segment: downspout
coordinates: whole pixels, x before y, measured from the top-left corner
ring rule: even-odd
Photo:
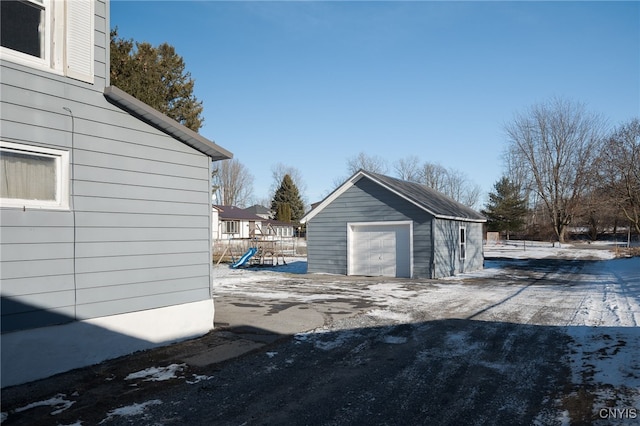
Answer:
[[[65,106],[63,109],[68,112],[71,118],[71,141],[70,176],[70,208],[72,213],[73,233],[73,248],[72,252],[73,260],[73,277],[74,299],[74,303],[73,307],[74,311],[73,319],[77,320],[77,259],[76,253],[77,249],[77,230],[76,221],[75,198],[75,175],[74,171],[75,167],[75,155],[74,151],[75,135],[75,118],[71,109]]]
[[[209,164],[208,171],[207,169],[209,183],[208,188],[208,228],[209,250],[209,260],[210,266],[209,271],[209,275],[210,297],[213,308],[213,315],[211,327],[213,329],[215,326],[215,305],[214,300],[213,277],[213,235],[212,237],[213,227],[212,221],[213,215],[212,211],[213,207],[212,202],[213,189],[211,175],[211,168],[214,161],[209,157],[207,157]]]

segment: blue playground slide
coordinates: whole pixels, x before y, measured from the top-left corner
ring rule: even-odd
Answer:
[[[237,268],[240,266],[244,265],[249,259],[255,255],[258,250],[254,247],[252,247],[237,261],[230,266],[233,268]]]

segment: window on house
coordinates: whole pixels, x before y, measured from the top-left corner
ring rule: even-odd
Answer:
[[[45,36],[46,32],[45,9],[44,1],[19,1],[11,0],[9,1],[0,1],[0,13],[1,19],[0,34],[1,46],[38,58],[45,59]]]
[[[94,21],[94,0],[0,0],[0,44],[3,58],[25,65],[42,68],[93,84]]]
[[[63,151],[3,142],[0,146],[0,198],[3,206],[10,207],[53,208],[69,208],[69,156],[67,151]]]
[[[466,228],[464,227],[460,227],[459,230],[459,234],[460,254],[460,259],[466,259]]]
[[[239,221],[225,221],[225,233],[232,234],[239,233]]]

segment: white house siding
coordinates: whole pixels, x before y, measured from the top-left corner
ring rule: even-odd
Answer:
[[[2,305],[2,387],[25,380],[11,371],[20,352],[11,351],[7,343],[18,340],[19,331],[94,318],[116,318],[136,312],[161,310],[171,306],[187,304],[204,305],[207,314],[196,320],[202,322],[182,334],[183,338],[213,327],[213,304],[211,298],[211,247],[210,158],[136,118],[105,100],[103,93],[107,79],[109,35],[106,3],[98,2],[95,7],[95,81],[89,84],[8,61],[1,60],[0,141],[70,151],[72,177],[70,210],[0,208],[0,270]],[[135,336],[139,348],[162,342],[156,330],[148,330],[153,337]],[[164,341],[180,338],[180,331],[165,330]],[[94,354],[87,354],[75,367],[96,361]],[[130,346],[124,345],[121,354],[130,352]],[[75,355],[67,348],[60,349],[69,356]],[[91,349],[88,341],[82,346]]]

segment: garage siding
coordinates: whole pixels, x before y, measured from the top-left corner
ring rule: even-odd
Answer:
[[[482,269],[484,257],[482,252],[483,238],[482,232],[483,224],[475,222],[467,222],[438,219],[434,219],[434,241],[435,245],[434,256],[435,271],[434,278],[441,278],[475,270]],[[461,259],[460,232],[462,226],[465,230],[465,254],[464,259]]]
[[[314,217],[307,225],[308,251],[308,273],[330,273],[347,275],[347,223],[362,222],[413,221],[414,277],[430,278],[431,274],[431,224],[432,216],[405,200],[367,179],[360,179]]]

